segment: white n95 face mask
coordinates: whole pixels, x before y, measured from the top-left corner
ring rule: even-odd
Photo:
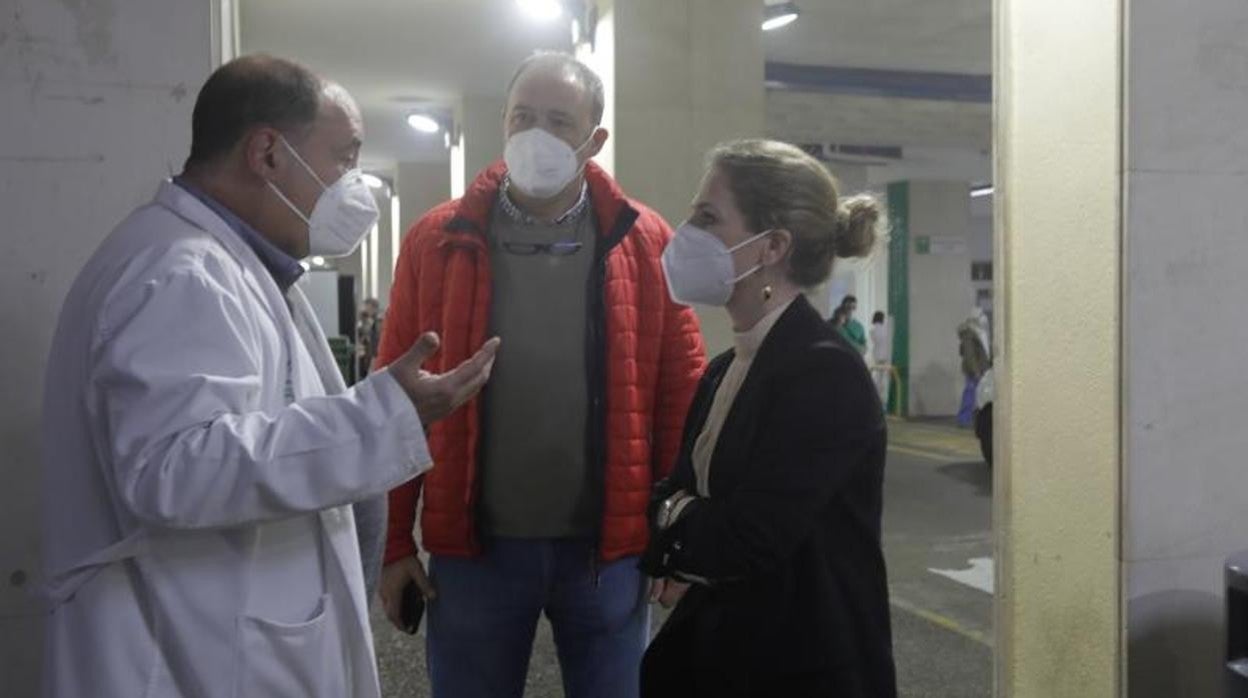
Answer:
[[[592,135],[579,147],[574,149],[562,140],[541,128],[532,128],[509,137],[504,156],[511,182],[523,193],[537,199],[550,199],[558,194],[569,185],[581,170],[576,156],[592,141]]]
[[[269,186],[286,205],[309,226],[309,254],[330,257],[339,257],[351,255],[378,220],[379,212],[372,192],[358,168],[352,169],[328,187],[283,136],[282,142],[294,157],[322,188],[322,192],[318,199],[310,216],[306,215],[297,207],[270,181]]]
[[[730,298],[735,284],[761,269],[762,265],[757,265],[741,275],[735,275],[732,253],[768,235],[772,231],[764,231],[730,248],[714,235],[687,222],[680,226],[662,254],[661,260],[670,295],[675,302],[683,304],[699,304],[713,306],[724,306]]]

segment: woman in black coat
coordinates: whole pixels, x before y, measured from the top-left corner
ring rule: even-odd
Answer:
[[[840,200],[835,182],[822,165],[796,148],[771,141],[740,141],[716,148],[692,214],[663,253],[670,293],[680,302],[725,306],[736,331],[735,348],[711,361],[693,401],[675,471],[655,488],[651,509],[652,537],[641,566],[655,580],[651,598],[676,607],[647,652],[642,667],[642,696],[891,698],[896,695],[886,577],[880,537],[886,429],[878,396],[861,356],[821,318],[800,292],[829,278],[834,257],[866,256],[874,245],[879,208],[870,196]]]

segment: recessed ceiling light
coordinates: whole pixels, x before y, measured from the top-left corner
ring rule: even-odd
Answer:
[[[776,4],[769,5],[764,8],[764,20],[762,24],[762,30],[767,31],[778,29],[792,23],[798,19],[800,12],[795,2],[784,2]]]
[[[517,4],[532,18],[540,21],[547,22],[557,19],[563,14],[563,8],[561,0],[517,0]]]
[[[425,114],[414,113],[407,116],[407,122],[410,127],[420,132],[431,134],[439,132],[441,127],[437,120],[430,116]]]
[[[316,256],[311,259],[313,265],[319,267],[324,266],[326,262],[325,258],[322,256]]]

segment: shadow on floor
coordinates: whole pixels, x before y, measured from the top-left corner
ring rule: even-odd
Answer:
[[[992,490],[992,479],[991,470],[985,462],[981,461],[975,462],[970,461],[946,464],[938,468],[938,472],[945,476],[958,482],[970,485],[976,488],[976,494],[980,496],[991,496]]]

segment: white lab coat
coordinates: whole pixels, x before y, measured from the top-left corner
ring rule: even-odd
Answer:
[[[892,363],[892,337],[891,328],[887,322],[878,324],[873,323],[869,332],[871,343],[872,365],[887,365]]]
[[[52,610],[46,641],[45,696],[226,698],[379,696],[379,688],[351,503],[387,490],[425,471],[431,465],[423,429],[414,408],[393,377],[382,371],[345,392],[338,369],[304,295],[291,288],[288,302],[254,252],[214,213],[182,188],[165,181],[154,202],[136,211],[111,234],[80,274],[65,303],[50,357],[44,412],[45,571]]]
[[[878,324],[873,323],[870,330],[871,350],[871,373],[879,396],[882,403],[887,407],[891,388],[891,372],[877,367],[888,366],[892,364],[892,334],[890,324],[886,323]]]

